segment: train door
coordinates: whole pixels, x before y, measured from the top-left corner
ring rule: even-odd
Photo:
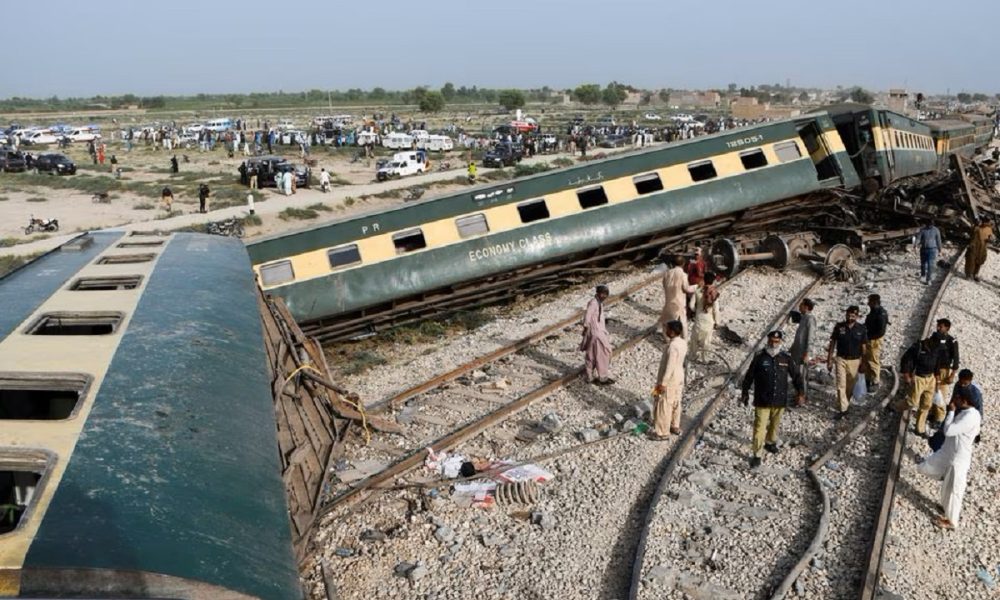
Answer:
[[[884,150],[884,164],[885,176],[883,180],[885,184],[895,179],[896,166],[895,161],[894,147],[891,141],[891,125],[885,112],[878,112],[880,139],[880,149]]]
[[[817,172],[818,181],[840,183],[841,174],[832,152],[821,130],[815,121],[811,120],[798,125],[798,133],[804,143]]]

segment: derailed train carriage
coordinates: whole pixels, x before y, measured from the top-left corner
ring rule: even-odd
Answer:
[[[293,551],[256,285],[243,245],[235,240],[204,235],[130,236],[118,231],[86,234],[0,279],[0,543],[0,597],[287,599],[301,597]]]
[[[379,327],[513,296],[532,286],[543,289],[547,280],[553,288],[579,272],[649,257],[684,232],[711,235],[753,227],[778,229],[776,222],[823,209],[824,191],[863,189],[868,195],[902,180],[939,169],[942,157],[957,150],[940,144],[929,125],[890,111],[859,104],[834,105],[798,118],[747,127],[495,185],[491,185],[255,241],[247,246],[264,291],[282,297],[306,330],[326,340],[350,337]],[[988,138],[971,139],[974,144],[988,143]]]

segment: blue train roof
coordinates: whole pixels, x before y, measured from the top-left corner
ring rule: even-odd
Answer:
[[[294,598],[300,596],[291,540],[255,283],[244,246],[237,240],[206,235],[128,236],[117,231],[90,234],[83,250],[56,250],[0,280],[0,300],[15,308],[0,315],[0,385],[43,388],[47,378],[80,384],[80,398],[68,419],[48,415],[18,420],[17,406],[0,401],[0,418],[17,420],[17,427],[0,427],[0,472],[27,470],[43,475],[16,529],[0,535],[0,595],[13,594],[96,594],[112,588],[136,595],[178,597],[178,590],[198,589],[212,597],[224,590],[259,598]],[[114,320],[109,332],[86,320],[87,335],[66,334],[82,318]],[[153,255],[146,262],[118,262],[123,255]],[[128,280],[120,289],[103,289],[102,282]],[[4,569],[18,573],[13,585],[3,578]]]

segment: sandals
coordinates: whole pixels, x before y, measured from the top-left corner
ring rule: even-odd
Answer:
[[[667,441],[670,439],[669,436],[662,436],[654,433],[650,433],[648,436],[649,439],[653,441]]]
[[[933,520],[933,524],[937,527],[944,530],[954,530],[955,528],[949,519],[942,517],[938,517]]]

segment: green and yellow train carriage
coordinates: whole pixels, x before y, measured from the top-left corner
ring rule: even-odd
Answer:
[[[962,120],[972,124],[974,128],[974,134],[976,149],[980,150],[988,146],[991,142],[993,138],[995,129],[995,124],[993,119],[984,115],[974,114],[962,114],[957,116]]]
[[[522,272],[538,265],[574,260],[633,244],[645,237],[832,187],[854,187],[859,181],[830,118],[821,114],[726,132],[501,184],[483,187],[252,242],[247,246],[264,291],[283,297],[294,317],[305,324],[340,315],[360,318],[389,306],[400,306],[462,283]]]
[[[952,154],[958,155],[964,158],[970,158],[975,154],[976,146],[975,126],[966,121],[958,119],[942,119],[925,122],[931,130],[937,152],[942,161]]]
[[[845,103],[822,108],[831,116],[858,175],[862,179],[866,191],[870,193],[905,178],[937,170],[938,159],[930,129],[927,125],[898,113],[861,104]]]
[[[0,597],[264,599],[285,600],[301,597],[292,544],[256,287],[244,247],[238,240],[195,234],[133,236],[111,231],[85,234],[0,279],[0,504]]]

